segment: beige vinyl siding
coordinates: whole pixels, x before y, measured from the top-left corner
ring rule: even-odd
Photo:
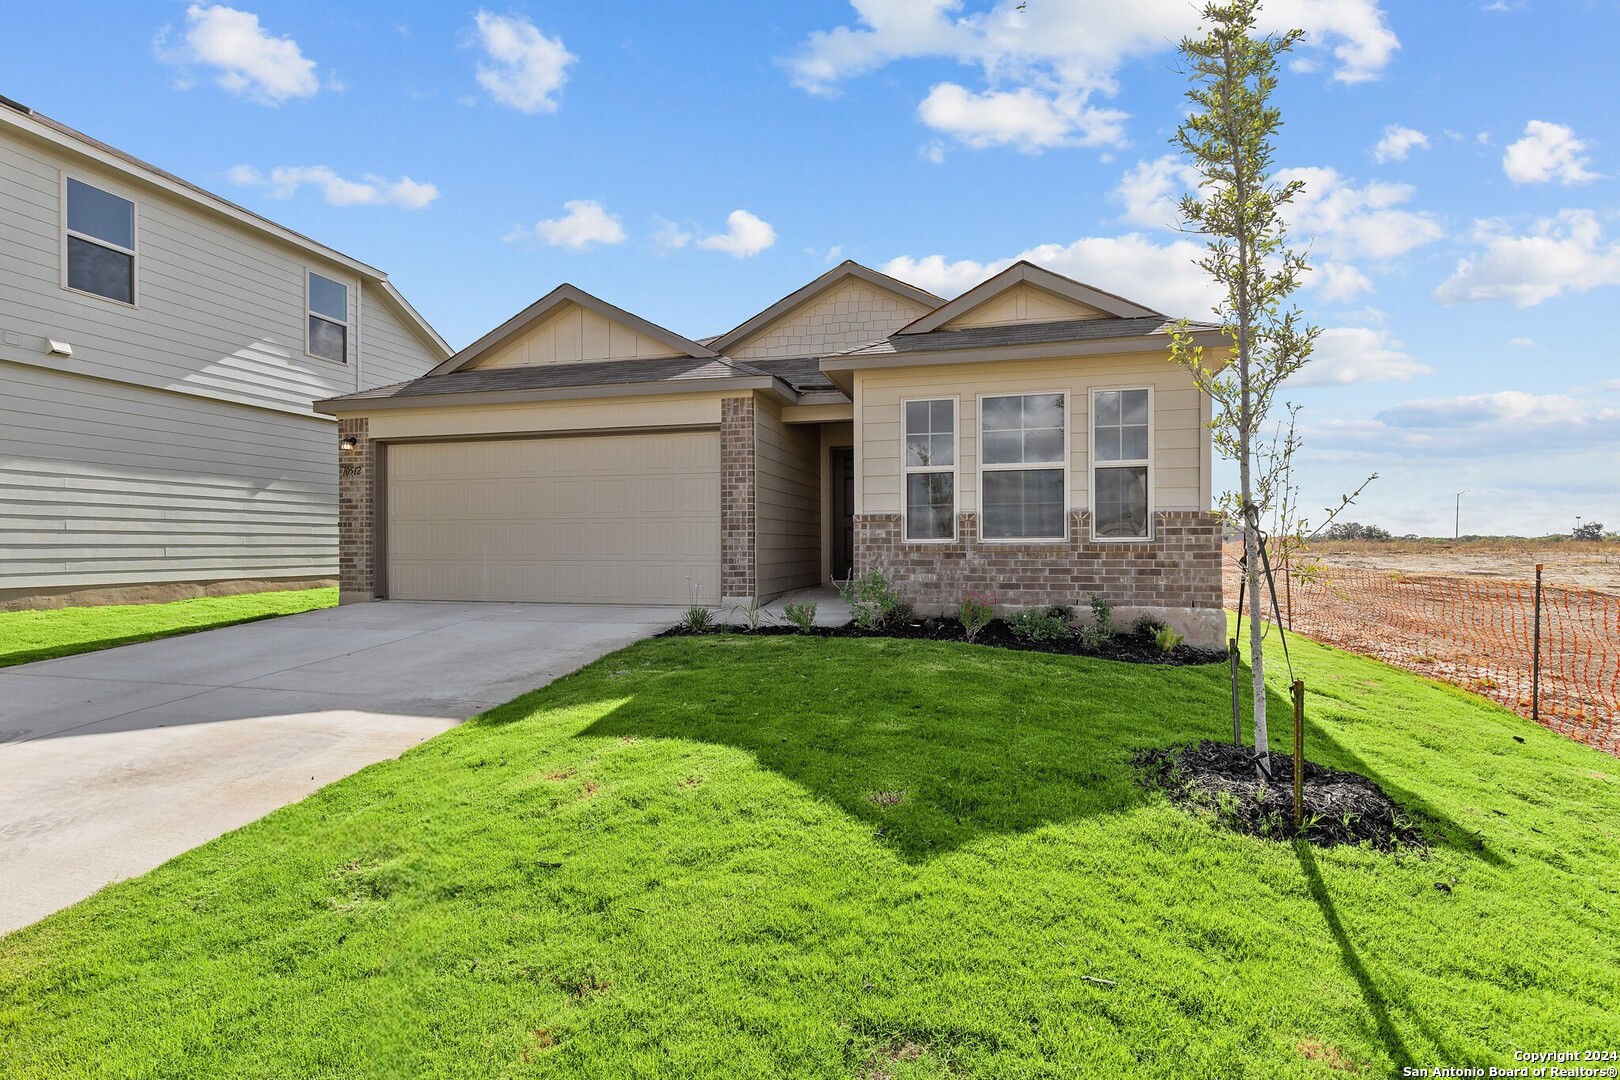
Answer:
[[[0,590],[68,588],[87,585],[250,578],[330,577],[336,574],[336,473],[333,425],[324,419],[304,418],[0,363]]]
[[[676,357],[684,354],[665,343],[646,336],[597,312],[569,303],[558,312],[472,366],[479,369],[516,367],[617,359],[644,359]]]
[[[820,434],[816,425],[785,425],[774,405],[756,397],[755,420],[756,462],[756,562],[758,595],[767,599],[793,589],[816,586],[822,579]]]
[[[884,337],[927,312],[928,307],[857,278],[835,288],[762,328],[748,338],[727,350],[728,355],[738,358],[818,355],[870,342]]]
[[[1019,283],[944,324],[944,329],[1048,321],[1100,318],[1105,314],[1090,307],[1026,283]]]
[[[1186,374],[1161,353],[1064,360],[1016,362],[1006,361],[856,373],[856,404],[860,441],[857,451],[857,513],[900,513],[900,405],[901,399],[960,396],[958,510],[978,511],[978,397],[982,395],[1065,392],[1069,430],[1069,509],[1090,508],[1090,396],[1093,389],[1152,387],[1154,414],[1152,482],[1155,511],[1208,510],[1208,430],[1202,425],[1207,412],[1203,397]]]
[[[361,281],[343,266],[269,239],[130,178],[5,131],[0,135],[0,246],[8,255],[0,264],[0,290],[8,299],[0,318],[0,359],[54,366],[56,358],[45,357],[45,338],[70,341],[75,355],[61,366],[73,372],[281,410],[309,412],[310,401],[376,385],[385,379],[364,379],[355,351],[366,327],[357,335],[355,315]],[[62,178],[64,174],[136,202],[136,307],[62,288]],[[312,270],[348,286],[350,311],[350,363],[342,364],[306,355],[306,273]],[[421,341],[387,343],[388,332],[381,330],[387,352],[379,357],[379,373],[395,381],[424,373],[435,361]],[[372,293],[366,302],[381,309],[380,294]]]
[[[358,381],[362,389],[404,381],[421,376],[438,363],[441,357],[432,352],[422,340],[385,302],[380,288],[366,283],[360,300],[359,331],[360,368]]]
[[[712,431],[396,444],[386,448],[387,592],[394,599],[680,604],[696,599],[713,603],[719,597],[720,531],[719,436]]]
[[[355,402],[353,415],[369,415],[369,436],[383,440],[531,433],[684,427],[717,427],[720,423],[720,395],[712,394],[660,395],[593,400],[571,400],[462,406],[446,405],[435,408],[378,410],[367,414],[363,402]]]

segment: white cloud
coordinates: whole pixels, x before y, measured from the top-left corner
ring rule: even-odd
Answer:
[[[1304,181],[1306,187],[1283,212],[1297,241],[1314,240],[1312,250],[1340,260],[1362,257],[1380,260],[1392,259],[1441,238],[1445,232],[1433,214],[1400,208],[1416,194],[1412,186],[1373,180],[1359,187],[1330,167],[1308,167],[1279,170],[1276,178],[1281,182]]]
[[[1427,149],[1431,146],[1428,136],[1422,132],[1396,124],[1386,126],[1382,137],[1373,149],[1374,159],[1380,163],[1406,160],[1414,149]]]
[[[722,251],[737,258],[751,257],[769,248],[775,243],[776,235],[772,226],[746,210],[739,209],[731,212],[727,217],[728,232],[710,235],[696,242],[699,248]]]
[[[1433,299],[1444,305],[1485,301],[1508,301],[1521,308],[1536,305],[1567,291],[1581,292],[1599,286],[1620,284],[1620,242],[1607,238],[1596,214],[1589,210],[1563,210],[1556,217],[1539,219],[1527,235],[1514,235],[1502,221],[1478,221],[1474,235],[1484,251],[1459,261],[1455,273],[1434,290]]]
[[[1175,229],[1180,222],[1179,200],[1185,194],[1198,188],[1198,172],[1173,153],[1150,161],[1141,161],[1124,174],[1111,195],[1112,200],[1125,206],[1120,221],[1148,228]]]
[[[1299,387],[1344,385],[1375,382],[1408,381],[1417,376],[1431,373],[1432,369],[1416,360],[1403,350],[1400,342],[1393,340],[1387,330],[1362,327],[1335,327],[1324,329],[1316,341],[1311,361],[1288,381],[1290,385]]]
[[[155,53],[162,62],[185,65],[194,64],[215,68],[217,84],[229,92],[263,104],[278,105],[290,99],[310,99],[322,88],[314,61],[306,58],[293,38],[272,36],[260,24],[257,14],[220,5],[205,6],[194,4],[186,8],[187,26],[180,46],[169,48],[166,29],[157,35]],[[193,84],[187,76],[176,83],[183,88]]]
[[[1590,160],[1581,154],[1589,147],[1568,126],[1532,119],[1526,126],[1524,136],[1506,147],[1502,162],[1503,172],[1515,184],[1544,183],[1555,181],[1565,185],[1576,185],[1599,179],[1600,175],[1590,170]]]
[[[947,82],[934,85],[917,109],[922,123],[975,150],[1005,145],[1030,154],[1061,146],[1091,146],[1123,143],[1126,114],[1117,110],[1090,108],[1080,96],[1062,94],[1048,95],[1027,87],[1011,91],[972,92],[959,85]]]
[[[1313,267],[1311,274],[1304,279],[1303,287],[1314,290],[1316,296],[1325,302],[1334,303],[1349,301],[1374,289],[1372,281],[1361,271],[1352,265],[1327,262]]]
[[[418,182],[403,176],[394,181],[374,174],[363,174],[359,180],[345,179],[327,166],[277,166],[266,175],[249,165],[236,165],[228,172],[231,183],[245,187],[264,187],[272,198],[290,198],[303,186],[312,186],[320,190],[326,202],[333,206],[375,205],[420,209],[432,203],[439,195],[439,189],[432,183]]]
[[[1413,456],[1465,460],[1473,464],[1493,458],[1544,467],[1550,455],[1572,448],[1611,452],[1620,441],[1620,408],[1600,397],[1579,398],[1566,394],[1537,394],[1514,390],[1405,401],[1377,413],[1371,419],[1330,421],[1310,431],[1312,445],[1394,455],[1403,460]]]
[[[1528,348],[1535,348],[1539,347],[1534,339],[1527,337],[1515,337],[1508,341],[1509,347]]]
[[[687,246],[693,240],[693,234],[678,223],[659,218],[658,227],[652,235],[652,242],[656,247],[665,251],[678,250]]]
[[[500,16],[481,9],[475,15],[478,39],[490,62],[478,64],[477,80],[497,102],[525,113],[552,112],[558,108],[557,96],[566,80],[568,67],[579,59],[566,49],[560,37],[548,38],[528,20],[520,16]]]
[[[936,139],[919,148],[919,155],[931,163],[936,165],[943,164],[946,158],[945,145]]]
[[[933,87],[918,110],[921,120],[975,148],[1009,146],[1028,151],[1064,145],[1103,145],[1122,142],[1125,113],[1090,106],[1092,95],[1117,93],[1119,69],[1134,59],[1170,51],[1181,37],[1198,31],[1197,5],[1181,0],[1135,0],[1131,3],[1085,4],[998,0],[987,10],[964,12],[963,0],[852,0],[852,23],[812,33],[786,64],[795,85],[815,94],[834,94],[844,81],[904,59],[938,57],[980,69],[985,85],[978,91],[947,82]],[[1276,31],[1298,26],[1308,31],[1307,52],[1293,67],[1314,68],[1316,59],[1331,56],[1334,80],[1352,84],[1377,78],[1400,47],[1378,0],[1272,0],[1261,13],[1261,31]]]
[[[884,264],[881,271],[943,296],[954,296],[1022,259],[1140,302],[1171,315],[1202,319],[1210,318],[1220,294],[1196,263],[1205,253],[1204,245],[1186,239],[1162,245],[1139,233],[1116,237],[1088,237],[1067,245],[1047,244],[1028,249],[1012,257],[985,262],[964,259],[950,262],[940,254],[921,257],[899,256]]]
[[[627,235],[618,218],[606,211],[600,203],[592,200],[569,200],[564,203],[565,215],[559,218],[539,221],[530,229],[519,230],[507,236],[508,241],[534,236],[548,244],[581,251],[595,244],[613,245],[625,242]]]

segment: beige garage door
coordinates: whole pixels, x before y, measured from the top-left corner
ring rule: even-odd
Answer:
[[[623,603],[688,603],[694,595],[711,603],[719,597],[720,529],[719,440],[716,432],[697,432],[432,443],[401,443],[387,449],[387,590],[395,599]]]

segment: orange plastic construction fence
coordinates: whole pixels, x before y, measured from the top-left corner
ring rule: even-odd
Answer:
[[[1532,718],[1535,623],[1535,584],[1327,566],[1314,581],[1285,581],[1280,567],[1275,576],[1285,624],[1308,637],[1483,694],[1525,717]],[[1620,596],[1591,590],[1559,587],[1544,582],[1541,602],[1539,723],[1549,728],[1613,754],[1620,752]],[[1226,559],[1226,606],[1236,606],[1241,571],[1233,558]]]

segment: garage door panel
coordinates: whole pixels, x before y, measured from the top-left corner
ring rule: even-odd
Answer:
[[[719,599],[720,501],[718,435],[711,432],[394,445],[389,449],[387,515],[390,596],[402,599],[527,600],[565,602],[686,603],[692,598]]]

